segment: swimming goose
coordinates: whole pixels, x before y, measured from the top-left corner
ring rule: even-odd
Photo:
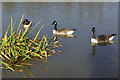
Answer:
[[[28,19],[24,19],[23,24],[22,22],[22,27],[25,28],[27,28],[29,26],[30,22],[29,23]],[[30,26],[31,26],[31,25],[30,24]]]
[[[57,29],[57,22],[55,21],[51,24],[54,25],[53,34],[73,34],[76,29],[72,29],[62,28],[58,30]]]
[[[111,41],[112,41],[116,34],[111,34],[105,35],[101,35],[97,37],[95,37],[95,27],[92,28],[93,33],[93,37],[91,38],[91,42],[94,43],[107,43]]]

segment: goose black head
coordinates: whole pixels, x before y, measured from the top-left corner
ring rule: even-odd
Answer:
[[[53,21],[52,25],[56,24],[55,25],[58,23],[55,21]]]
[[[94,28],[93,26],[92,31],[95,32],[95,27]]]
[[[27,20],[29,19],[24,19],[23,24],[28,24],[31,23]]]
[[[28,22],[28,19],[24,19],[25,22]]]

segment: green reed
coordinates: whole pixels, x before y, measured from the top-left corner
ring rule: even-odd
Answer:
[[[24,61],[28,59],[33,59],[34,57],[38,57],[43,60],[48,58],[48,56],[52,56],[51,55],[56,53],[54,49],[56,48],[54,47],[58,47],[62,45],[56,46],[56,41],[51,42],[49,42],[53,40],[48,40],[46,35],[42,35],[44,36],[40,39],[38,39],[38,34],[39,36],[40,32],[44,25],[41,26],[34,39],[29,39],[31,38],[27,35],[25,35],[29,33],[27,33],[29,29],[29,28],[32,23],[32,21],[30,22],[29,27],[28,26],[22,34],[22,28],[20,29],[22,21],[23,21],[24,15],[23,15],[18,26],[17,31],[13,30],[13,26],[14,27],[12,16],[11,19],[11,23],[8,27],[5,34],[4,35],[4,36],[1,41],[1,52],[0,56],[2,59],[1,63],[2,65],[1,69],[2,68],[9,69],[13,71],[15,71],[16,66],[17,67],[21,67],[21,68],[25,66],[28,66],[33,65],[26,62]],[[11,32],[10,36],[7,36],[9,28],[11,28]],[[41,22],[39,21],[33,28],[32,30],[36,28],[35,27]]]

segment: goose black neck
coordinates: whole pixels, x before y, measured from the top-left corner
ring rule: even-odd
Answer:
[[[54,25],[54,30],[57,30],[57,24]]]
[[[95,38],[95,31],[93,31],[93,38]]]

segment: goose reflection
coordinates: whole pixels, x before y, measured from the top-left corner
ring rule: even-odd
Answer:
[[[68,34],[70,35],[66,34],[68,35],[64,34],[52,34],[56,37],[67,38],[78,38],[73,34]]]
[[[91,44],[93,48],[92,56],[93,54],[93,57],[96,53],[95,49],[96,45],[101,46],[105,46],[110,45],[116,43],[113,41],[109,41],[111,42],[99,43],[91,43]]]

